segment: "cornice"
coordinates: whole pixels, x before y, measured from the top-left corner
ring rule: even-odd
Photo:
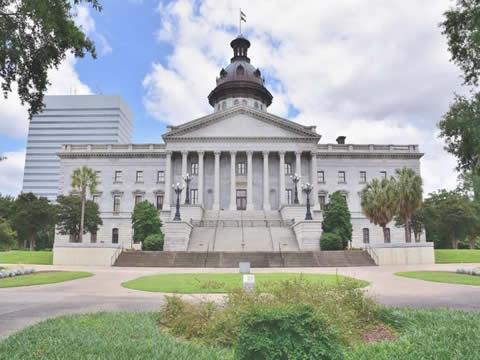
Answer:
[[[162,158],[166,156],[166,151],[158,152],[108,152],[81,151],[77,152],[63,152],[57,153],[58,157],[62,159],[75,158],[137,158]]]
[[[234,142],[237,143],[253,143],[251,142],[259,143],[272,142],[277,143],[281,142],[288,143],[311,143],[316,144],[318,139],[313,139],[310,137],[174,137],[167,140],[171,143],[183,143],[187,142],[194,143],[221,143],[219,142],[230,143]]]
[[[421,153],[351,153],[353,152],[347,153],[327,153],[317,152],[317,158],[324,159],[334,158],[353,159],[380,159],[378,158],[387,159],[420,159],[425,154]]]

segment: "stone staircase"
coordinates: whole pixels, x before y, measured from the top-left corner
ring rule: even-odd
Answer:
[[[134,267],[181,267],[202,268],[206,267],[211,268],[237,268],[240,262],[249,261],[252,267],[260,268],[277,267],[335,267],[358,266],[374,266],[375,264],[373,260],[367,252],[362,250],[330,251],[300,252],[301,251],[286,252],[179,252],[135,251],[128,250],[122,252],[113,266]]]

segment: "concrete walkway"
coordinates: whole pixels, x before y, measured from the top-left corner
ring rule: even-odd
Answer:
[[[0,289],[0,337],[4,337],[13,332],[47,318],[65,314],[104,311],[139,311],[158,310],[164,301],[164,293],[151,293],[126,289],[121,286],[122,282],[149,274],[162,273],[227,272],[236,272],[236,269],[120,268],[45,266],[33,266],[38,270],[65,270],[88,271],[94,273],[93,277],[55,284],[36,286]],[[369,281],[372,285],[367,289],[368,293],[380,302],[388,306],[431,307],[444,307],[471,310],[480,310],[480,287],[429,282],[395,276],[394,272],[421,270],[453,271],[459,267],[479,266],[464,264],[440,265],[393,266],[373,267],[321,268],[254,269],[254,272],[280,272],[337,273]],[[191,300],[199,300],[207,297],[219,299],[222,295],[184,295]]]

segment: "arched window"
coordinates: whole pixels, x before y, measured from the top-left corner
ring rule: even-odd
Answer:
[[[239,65],[236,70],[237,77],[238,76],[243,76],[245,72],[245,70],[243,66],[241,65]]]
[[[117,228],[113,228],[112,231],[112,243],[114,244],[118,244],[119,238],[119,229]]]
[[[242,105],[247,105],[247,100],[243,99],[242,101]]]
[[[368,228],[364,228],[362,229],[363,233],[363,243],[365,244],[369,244],[369,230]]]
[[[239,105],[239,103],[240,103],[238,99],[235,99],[234,101],[234,105]]]
[[[227,106],[226,101],[223,101],[222,104],[222,110],[225,110]]]
[[[258,109],[259,107],[258,101],[257,103],[255,100],[254,104],[254,108]]]

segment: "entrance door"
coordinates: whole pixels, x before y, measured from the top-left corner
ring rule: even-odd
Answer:
[[[236,200],[237,210],[246,210],[247,198],[247,191],[244,189],[240,189],[242,190],[236,190]]]

